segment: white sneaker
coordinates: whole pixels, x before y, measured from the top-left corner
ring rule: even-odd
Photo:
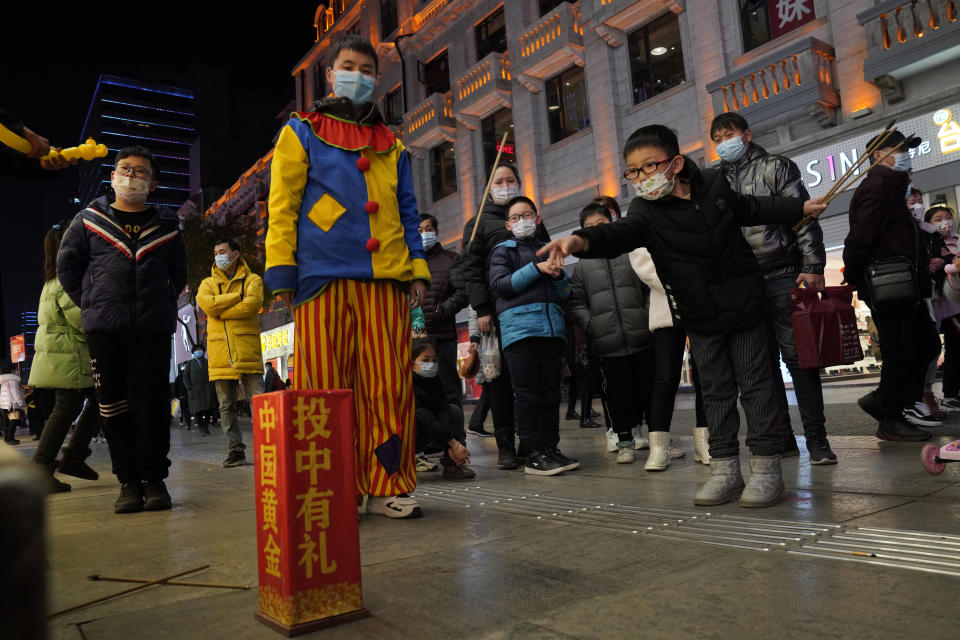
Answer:
[[[415,458],[416,472],[428,472],[437,471],[439,468],[439,464],[429,461],[424,454],[416,454]]]
[[[368,501],[367,508],[368,513],[400,519],[413,518],[422,516],[422,511],[418,502],[413,498],[406,494],[401,494],[396,496],[388,496],[384,497],[376,496],[370,496]]]
[[[632,443],[622,445],[618,446],[618,451],[616,461],[619,464],[629,464],[634,462],[635,456]]]
[[[606,431],[606,452],[611,453],[618,452],[618,444],[619,438],[616,432],[615,433],[612,428]]]
[[[641,428],[638,426],[632,429],[632,433],[634,440],[634,449],[639,450],[649,449],[650,444],[649,439],[643,436]]]

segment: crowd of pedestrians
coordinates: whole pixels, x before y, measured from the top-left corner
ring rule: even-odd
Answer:
[[[799,285],[824,290],[825,248],[817,218],[827,207],[807,194],[795,163],[754,143],[748,122],[736,113],[719,114],[709,128],[721,164],[705,170],[681,153],[675,132],[656,123],[636,130],[624,144],[624,178],[636,193],[625,216],[610,196],[584,203],[577,231],[552,241],[536,202],[524,194],[519,172],[510,164],[495,165],[481,210],[464,225],[460,255],[441,245],[438,219],[418,210],[407,155],[371,100],[379,65],[372,43],[353,34],[333,46],[326,74],[333,93],[304,112],[295,112],[279,134],[272,161],[265,278],[254,274],[231,238],[216,242],[213,267],[196,294],[207,321],[207,341],[181,369],[186,421],[195,418],[203,435],[218,414],[227,443],[226,468],[246,461],[236,408],[239,387],[246,397],[287,387],[270,365],[263,370],[258,321],[265,285],[294,311],[298,347],[291,387],[353,389],[358,490],[370,513],[405,519],[423,514],[412,493],[418,473],[440,468],[447,481],[473,478],[466,435],[490,436],[483,423],[490,413],[499,469],[551,477],[579,468],[581,462],[561,451],[561,389],[567,379],[572,400],[565,413],[585,428],[607,426],[606,448],[620,465],[634,463],[637,450],[649,448],[644,470],[663,473],[683,452],[669,433],[684,362],[688,362],[696,392],[695,461],[710,466],[710,477],[692,497],[697,506],[737,501],[744,507],[772,507],[784,493],[780,459],[799,455],[779,366],[781,357],[793,380],[810,464],[837,464],[827,436],[819,371],[800,368],[791,318],[790,292]],[[186,246],[175,213],[146,203],[160,176],[157,159],[139,145],[118,151],[111,179],[114,195],[93,201],[69,223],[53,227],[45,239],[46,265],[36,357],[29,384],[55,390],[55,403],[33,459],[49,474],[53,491],[70,490],[54,472],[92,480],[98,474],[86,464],[91,439],[102,427],[121,488],[116,513],[172,508],[167,487],[170,409],[167,379],[178,295],[186,283]],[[942,425],[943,412],[960,410],[960,260],[955,215],[943,205],[925,211],[910,182],[909,141],[897,132],[872,152],[877,161],[852,196],[844,275],[870,309],[884,353],[879,387],[859,400],[884,440],[919,441],[931,436],[919,427]],[[0,377],[0,404],[9,442],[26,407],[19,378],[8,368]],[[465,421],[461,377],[482,379],[483,393],[468,425]],[[870,274],[901,264],[911,289],[892,293]],[[938,403],[931,390],[940,350],[940,331],[944,336],[944,401]],[[458,353],[456,314],[470,307],[470,344]],[[741,472],[738,402],[745,413],[749,474]],[[604,425],[594,421],[593,395],[600,394]],[[74,435],[56,458],[73,422]]]

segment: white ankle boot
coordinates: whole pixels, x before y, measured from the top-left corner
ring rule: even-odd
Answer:
[[[709,431],[707,427],[694,427],[694,460],[705,465],[710,465],[709,442]]]
[[[649,433],[650,443],[650,453],[644,467],[646,471],[661,471],[666,469],[669,463],[670,433],[665,431],[652,431]]]

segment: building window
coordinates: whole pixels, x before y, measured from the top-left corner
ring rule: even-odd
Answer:
[[[551,144],[585,129],[590,126],[587,94],[584,73],[582,67],[573,67],[546,82],[547,113],[551,140]]]
[[[431,149],[430,156],[432,171],[432,193],[434,202],[458,191],[457,190],[457,182],[454,149],[453,143],[447,142]]]
[[[484,175],[489,176],[497,156],[498,146],[505,132],[509,132],[501,154],[501,162],[516,163],[516,151],[511,109],[502,109],[481,121],[481,132],[482,138],[485,170]]]
[[[398,17],[397,0],[380,0],[381,24],[381,39],[385,40],[399,27]]]
[[[557,7],[564,3],[567,0],[538,0],[539,13],[541,17],[545,15],[553,10]]]
[[[426,63],[418,63],[419,80],[424,85],[425,91],[425,95],[429,96],[435,93],[447,93],[450,89],[450,81],[448,59],[448,55],[445,49],[441,54],[436,56]]]
[[[744,46],[744,51],[748,51],[766,43],[813,20],[815,16],[814,0],[740,0],[740,15]]]
[[[685,73],[678,17],[672,13],[668,13],[635,31],[628,36],[628,47],[630,58],[634,105],[637,104],[681,83],[685,80]]]
[[[384,119],[387,125],[398,125],[402,124],[403,114],[403,106],[402,87],[398,86],[393,90],[389,92],[385,95],[383,100],[384,110]]]
[[[475,27],[475,37],[478,62],[492,52],[507,53],[507,44],[504,13],[503,6],[487,17]]]

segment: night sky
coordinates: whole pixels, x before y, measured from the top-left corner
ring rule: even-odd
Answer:
[[[277,98],[277,112],[294,97],[294,84],[289,72],[312,45],[316,34],[312,25],[317,3],[255,3],[253,9],[225,3],[209,3],[226,9],[219,13],[198,13],[201,2],[85,3],[20,3],[2,8],[0,47],[0,105],[22,118],[26,125],[58,146],[66,147],[79,143],[81,131],[100,73],[164,83],[177,83],[177,75],[196,63],[225,68],[233,88]],[[53,175],[25,163],[19,167],[0,166],[0,272],[2,276],[4,331],[0,361],[9,360],[6,338],[18,332],[20,311],[35,310],[42,285],[42,239],[54,219],[48,219],[51,199],[58,206],[72,195],[72,175]],[[236,166],[237,176],[248,167]]]

